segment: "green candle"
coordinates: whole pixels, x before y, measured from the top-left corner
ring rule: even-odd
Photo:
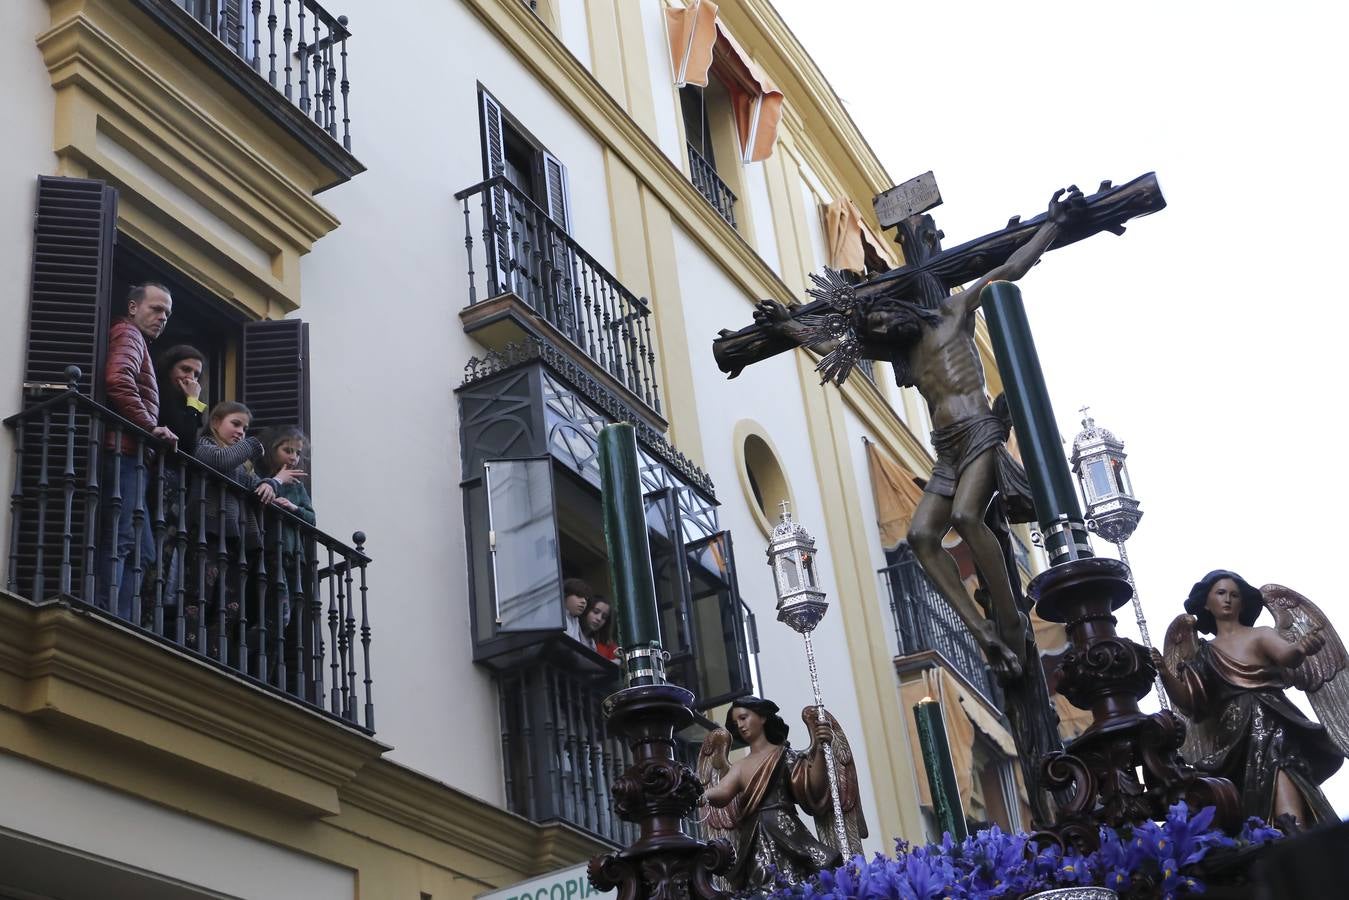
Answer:
[[[954,840],[961,842],[968,834],[962,808],[952,759],[943,720],[941,704],[927,697],[913,706],[922,755],[929,784],[934,813],[943,832],[949,832]]]
[[[602,429],[599,436],[599,455],[604,525],[614,599],[613,607],[620,646],[626,650],[658,645],[660,640],[659,624],[642,489],[639,473],[635,428],[628,424],[614,424]]]

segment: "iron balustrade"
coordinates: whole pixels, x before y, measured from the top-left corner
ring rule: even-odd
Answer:
[[[572,237],[529,197],[501,174],[457,193],[465,219],[465,246],[468,259],[469,305],[512,292],[643,403],[659,415],[661,408],[649,301],[635,295],[578,244]],[[479,291],[478,269],[485,274],[484,290]],[[480,219],[476,226],[473,220],[476,205]]]
[[[890,556],[895,562],[881,570],[890,593],[892,610],[901,656],[928,650],[936,651],[992,704],[1001,711],[1003,700],[1001,689],[988,667],[979,646],[959,616],[924,573],[910,546],[902,543]]]
[[[124,623],[373,734],[375,728],[370,659],[371,632],[364,533],[355,533],[352,548],[276,505],[265,505],[244,485],[158,439],[74,389],[79,370],[71,368],[71,388],[3,421],[15,438],[15,476],[10,501],[11,535],[5,584],[9,592],[37,601],[56,598]],[[125,561],[119,561],[115,524],[124,505],[138,497],[131,519],[135,539]],[[119,616],[119,593],[126,578],[133,579],[127,616]],[[226,535],[230,519],[247,524],[237,539]],[[154,559],[143,558],[142,537],[148,533]]]
[[[563,663],[534,660],[528,666],[498,675],[504,784],[509,810],[536,822],[563,821],[617,846],[628,846],[637,836],[636,826],[617,817],[610,786],[634,761],[629,747],[620,737],[608,731],[603,712],[603,699],[619,688],[617,674],[586,675]],[[698,747],[676,736],[676,757],[695,767]],[[703,829],[692,817],[683,822],[684,832],[700,838]]]
[[[349,152],[351,148],[347,39],[351,36],[347,16],[334,16],[313,0],[211,0],[157,0],[180,7],[301,110]]]
[[[708,201],[721,217],[734,228],[738,228],[734,211],[736,196],[719,176],[714,166],[699,153],[692,144],[688,142],[687,149],[690,165],[690,179],[694,186]]]

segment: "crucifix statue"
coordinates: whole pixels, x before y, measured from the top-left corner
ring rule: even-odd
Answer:
[[[1045,213],[1025,223],[1015,216],[1003,229],[945,251],[941,249],[942,234],[927,211],[942,202],[930,172],[875,198],[881,227],[894,227],[906,261],[903,267],[858,279],[832,270],[813,276],[812,302],[790,308],[771,298],[758,303],[753,324],[736,332],[722,331],[712,346],[720,369],[734,378],[746,366],[801,345],[822,355],[817,367],[823,380],[842,384],[861,358],[890,362],[900,387],[915,386],[929,408],[936,462],[910,526],[908,540],[925,572],[978,641],[990,666],[1005,683],[1017,681],[1029,665],[1038,668],[1015,568],[995,528],[1036,519],[1025,473],[1006,448],[1011,419],[988,396],[973,333],[984,288],[993,282],[1018,280],[1048,251],[1103,231],[1121,234],[1128,219],[1160,210],[1165,203],[1152,173],[1117,188],[1105,181],[1091,197],[1072,187],[1056,191]],[[940,543],[952,527],[972,551],[988,607],[982,611],[967,593],[954,560]],[[997,496],[1004,516],[989,514]]]

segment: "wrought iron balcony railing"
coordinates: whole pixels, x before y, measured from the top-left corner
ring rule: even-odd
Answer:
[[[659,416],[661,405],[648,300],[637,297],[578,244],[571,236],[528,196],[500,175],[454,194],[463,209],[468,267],[469,305],[513,293],[603,372]]]
[[[908,544],[902,544],[889,555],[895,562],[880,571],[890,591],[892,612],[899,641],[899,654],[906,655],[932,649],[936,651],[996,708],[1002,710],[1003,697],[1000,686],[989,670],[979,646],[955,611],[926,576]]]
[[[691,143],[686,145],[690,163],[690,177],[694,186],[708,201],[718,213],[724,219],[734,228],[738,228],[734,211],[734,207],[737,199],[735,195],[720,177],[713,165],[704,158]]]
[[[170,3],[183,9],[289,101],[295,105],[349,152],[351,148],[347,39],[351,36],[347,16],[333,16],[314,0],[140,0],[144,3]]]
[[[563,821],[619,846],[630,844],[637,836],[636,827],[615,815],[610,785],[632,762],[632,753],[624,741],[608,732],[602,709],[603,699],[619,688],[617,674],[605,677],[581,674],[562,662],[537,662],[499,675],[504,779],[509,810],[537,822]],[[698,747],[676,735],[676,757],[695,767]],[[684,832],[701,836],[701,826],[692,818],[684,821]]]
[[[357,531],[351,548],[276,505],[263,505],[248,488],[197,459],[169,446],[72,388],[3,421],[15,437],[15,476],[10,501],[11,535],[5,584],[9,592],[37,601],[56,598],[102,615],[118,618],[145,633],[373,734],[374,728],[365,536]],[[119,557],[117,523],[127,504],[133,504],[130,539],[120,541],[127,554]]]

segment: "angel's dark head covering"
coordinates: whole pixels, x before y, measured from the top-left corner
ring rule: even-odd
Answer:
[[[725,728],[737,738],[741,737],[738,727],[734,721],[733,716],[735,708],[745,708],[761,716],[764,720],[764,733],[769,742],[779,746],[787,742],[789,731],[789,727],[779,714],[779,707],[772,701],[752,696],[746,696],[734,701],[726,713]]]
[[[1214,570],[1207,574],[1191,588],[1185,604],[1185,610],[1196,617],[1196,628],[1203,633],[1215,633],[1216,623],[1212,613],[1206,609],[1207,596],[1217,581],[1224,579],[1231,579],[1238,585],[1242,598],[1242,607],[1239,614],[1239,620],[1243,625],[1252,626],[1263,608],[1263,600],[1259,590],[1230,570]]]

